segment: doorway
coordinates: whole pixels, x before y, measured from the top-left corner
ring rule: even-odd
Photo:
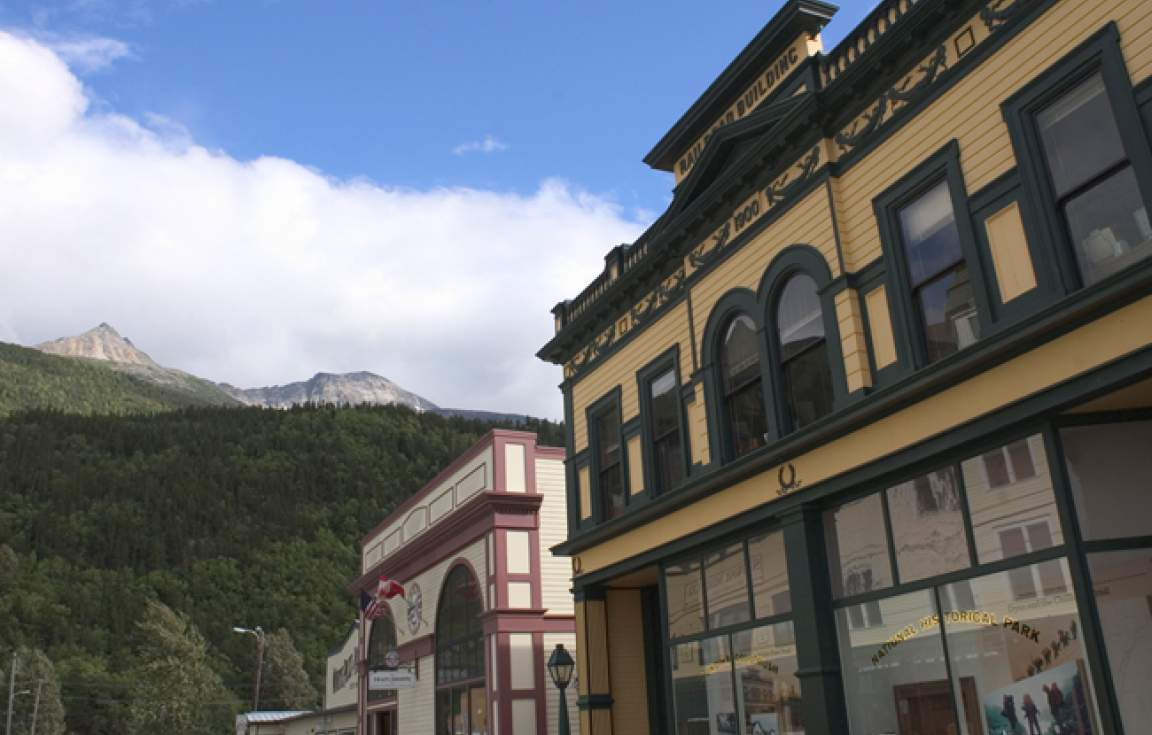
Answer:
[[[397,714],[395,710],[384,711],[373,713],[371,717],[371,722],[370,735],[397,735]]]

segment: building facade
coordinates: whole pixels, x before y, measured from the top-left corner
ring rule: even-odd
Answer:
[[[565,538],[567,523],[562,449],[537,446],[535,433],[494,430],[478,441],[362,539],[362,574],[349,588],[357,594],[374,592],[381,576],[401,583],[406,594],[389,599],[383,617],[362,622],[359,640],[358,735],[541,735],[557,732],[559,699],[545,667],[548,654],[558,643],[575,650],[575,630],[569,561],[552,555],[547,549]],[[411,672],[410,686],[394,689],[373,688],[373,672]],[[569,717],[577,728],[574,703]]]
[[[580,718],[585,735],[766,733],[968,735],[1147,732],[1152,713],[1152,489],[1152,162],[1152,3],[1140,0],[884,0],[835,48],[824,51],[818,34],[837,8],[814,0],[790,0],[647,155],[645,162],[676,177],[670,207],[636,242],[611,249],[601,276],[554,310],[556,333],[538,356],[562,366],[568,441],[568,537],[555,551],[572,556],[580,669]]]
[[[356,656],[360,638],[358,622],[352,625],[341,644],[329,651],[326,663],[323,708],[319,711],[266,711],[245,713],[236,717],[236,730],[239,735],[355,735],[357,718],[356,704],[359,678],[356,663]]]

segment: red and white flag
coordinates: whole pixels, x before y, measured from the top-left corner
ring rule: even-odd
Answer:
[[[380,576],[375,593],[364,611],[365,619],[372,620],[385,616],[387,608],[386,601],[397,596],[404,597],[405,591],[402,585],[394,580]]]

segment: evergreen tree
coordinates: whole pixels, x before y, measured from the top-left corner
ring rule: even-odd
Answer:
[[[179,410],[151,415],[83,416],[53,412],[19,413],[0,418],[0,652],[35,644],[55,662],[67,708],[68,730],[76,735],[121,735],[129,729],[129,695],[137,681],[135,640],[150,599],[162,601],[201,630],[208,646],[208,664],[244,702],[250,702],[255,658],[251,639],[230,633],[236,623],[258,623],[270,631],[289,629],[312,685],[320,690],[327,651],[342,638],[357,610],[344,585],[360,573],[358,539],[494,425],[485,421],[415,412],[403,407],[311,407],[283,411],[254,408]],[[547,422],[531,424],[543,444],[558,444],[561,426]]]
[[[290,634],[286,629],[280,629],[266,636],[262,692],[261,699],[262,709],[311,709],[317,706],[319,697],[304,668],[304,659],[301,653],[297,650]]]
[[[38,735],[62,735],[65,731],[65,714],[59,683],[53,663],[41,650],[33,648],[19,648],[16,657],[16,689],[17,695],[12,703],[12,735],[30,735],[33,731]],[[8,683],[13,660],[8,659],[5,663],[2,681]]]
[[[134,735],[151,735],[155,733],[179,733],[183,735],[214,735],[231,730],[234,716],[239,706],[210,665],[207,643],[196,628],[186,617],[155,601],[150,601],[139,627],[138,663],[134,673],[134,684],[130,694],[129,734]]]

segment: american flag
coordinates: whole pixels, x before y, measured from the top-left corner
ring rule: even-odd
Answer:
[[[362,592],[362,606],[365,619],[372,620],[385,616],[387,610],[386,601],[396,596],[405,597],[405,590],[399,583],[386,577],[380,576],[374,596]]]

